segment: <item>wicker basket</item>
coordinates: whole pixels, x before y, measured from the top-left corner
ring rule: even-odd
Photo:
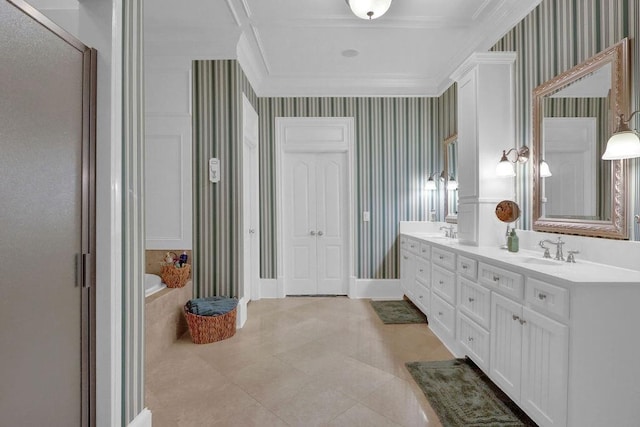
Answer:
[[[185,304],[184,311],[185,317],[187,321],[192,341],[196,344],[206,344],[226,339],[232,337],[236,332],[236,318],[237,306],[227,313],[216,316],[202,316],[190,313]]]
[[[184,287],[187,282],[189,278],[191,269],[189,264],[186,264],[182,267],[178,268],[173,265],[163,265],[161,271],[161,276],[164,283],[170,288],[180,288]]]

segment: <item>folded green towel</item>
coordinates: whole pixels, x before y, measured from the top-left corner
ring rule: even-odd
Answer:
[[[231,311],[237,306],[238,300],[235,298],[231,298],[223,296],[216,296],[211,297],[192,299],[187,302],[186,307],[190,313],[202,316],[216,316],[225,314]]]

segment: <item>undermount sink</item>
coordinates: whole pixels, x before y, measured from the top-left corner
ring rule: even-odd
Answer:
[[[541,265],[556,266],[562,266],[564,262],[546,258],[526,257],[520,257],[513,261],[518,261],[522,263],[528,264]]]

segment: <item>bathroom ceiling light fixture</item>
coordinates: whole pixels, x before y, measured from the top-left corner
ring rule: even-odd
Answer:
[[[440,181],[444,181],[446,177],[446,176],[443,170],[441,173],[436,172],[432,174],[429,176],[425,185],[425,189],[428,190],[435,190],[437,189],[436,182],[433,177],[438,177]]]
[[[385,14],[389,8],[392,0],[345,0],[354,14],[361,19],[367,19],[369,20],[376,19]]]
[[[640,111],[640,110],[633,112],[625,121],[623,113],[619,115],[618,127],[609,139],[607,143],[606,149],[602,157],[603,160],[619,160],[640,157],[640,139],[635,131],[629,128],[629,123],[632,117]]]
[[[543,178],[552,176],[548,163],[544,160],[541,160],[540,163],[540,177],[542,177]]]
[[[513,148],[508,151],[504,150],[501,158],[496,168],[496,175],[504,177],[511,177],[515,176],[515,170],[513,165],[516,163],[522,164],[527,162],[529,158],[529,149],[527,146],[523,146],[517,150]],[[511,160],[507,157],[510,154],[515,151],[517,156],[515,160]]]

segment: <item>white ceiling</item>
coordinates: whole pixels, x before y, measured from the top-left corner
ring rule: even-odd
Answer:
[[[487,50],[542,0],[394,0],[388,12],[378,19],[369,21],[355,17],[344,0],[145,0],[145,52],[152,56],[188,56],[195,59],[239,59],[259,96],[438,96],[451,85],[449,75],[473,52]],[[77,0],[32,0],[62,7]],[[344,50],[355,50],[359,55],[352,57],[342,56]]]
[[[260,96],[368,96],[372,95],[425,96],[439,96],[451,83],[448,76],[473,52],[487,50],[538,4],[541,0],[394,0],[388,12],[377,20],[367,21],[355,17],[344,0],[190,0],[178,2],[174,0],[152,0],[145,3],[145,33],[150,54],[168,54],[187,51],[201,58],[238,58]],[[358,51],[359,55],[349,58],[341,53],[351,49]],[[236,45],[240,41],[240,53],[236,54]]]

